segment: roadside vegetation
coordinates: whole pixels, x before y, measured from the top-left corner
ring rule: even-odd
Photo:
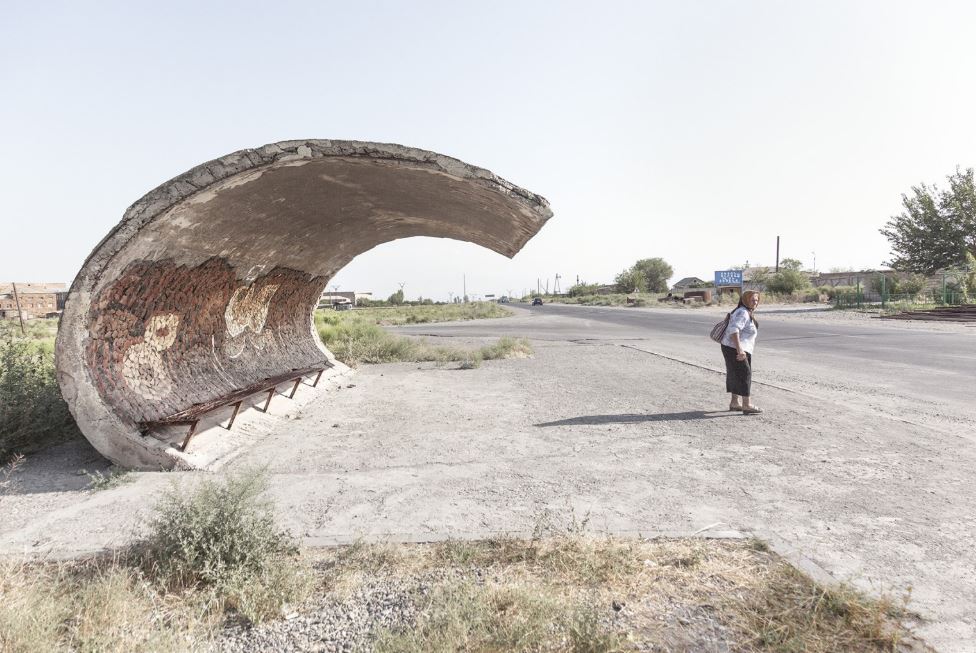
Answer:
[[[25,322],[26,334],[21,334],[19,321],[3,320],[0,324],[0,464],[5,463],[17,454],[26,454],[78,436],[79,432],[64,400],[56,380],[54,366],[54,346],[57,324],[56,320],[33,320]]]
[[[310,635],[348,650],[385,652],[510,651],[602,652],[648,650],[720,650],[832,653],[894,650],[907,633],[899,626],[908,599],[871,599],[847,586],[823,587],[782,560],[759,540],[621,539],[589,535],[581,530],[538,533],[530,539],[503,537],[480,541],[449,541],[431,544],[357,544],[301,553],[290,536],[276,526],[264,497],[264,475],[253,472],[221,482],[205,481],[187,494],[172,488],[154,509],[144,541],[121,554],[60,563],[0,562],[0,649],[14,653],[43,650],[153,651],[234,650],[267,650],[305,641]],[[319,632],[312,630],[337,621],[343,626]],[[361,615],[349,623],[347,614]]]
[[[461,368],[476,368],[485,360],[526,357],[533,352],[526,339],[501,338],[493,344],[471,349],[431,343],[429,340],[399,336],[384,330],[382,326],[503,317],[511,315],[511,311],[493,303],[484,303],[410,306],[391,308],[371,308],[341,311],[323,310],[316,311],[315,322],[319,334],[325,344],[339,360],[348,365],[394,362],[457,362]]]
[[[507,317],[512,315],[512,311],[499,304],[492,302],[471,302],[463,303],[420,305],[404,305],[385,307],[360,308],[354,311],[357,320],[362,320],[385,326],[393,326],[413,324]],[[343,311],[331,311],[335,313],[348,313]]]
[[[223,624],[229,621],[257,623],[280,616],[289,604],[302,601],[311,589],[311,578],[294,540],[274,523],[273,508],[264,498],[267,477],[259,470],[251,470],[223,481],[203,480],[189,493],[175,486],[162,496],[145,528],[145,537],[129,549],[110,555],[63,562],[0,561],[0,649],[12,653],[69,650],[92,651],[201,651]]]

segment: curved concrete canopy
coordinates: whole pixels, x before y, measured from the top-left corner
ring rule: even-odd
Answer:
[[[74,280],[62,319],[56,346],[57,372],[62,392],[83,433],[102,454],[122,466],[150,468],[192,464],[176,447],[140,434],[139,423],[159,419],[281,373],[329,362],[342,369],[316,335],[311,314],[329,280],[354,257],[384,242],[411,236],[443,237],[473,242],[512,258],[552,215],[546,200],[481,169],[443,155],[398,145],[345,141],[311,140],[283,142],[240,151],[201,165],[155,189],[127,209],[121,222],[97,245]]]

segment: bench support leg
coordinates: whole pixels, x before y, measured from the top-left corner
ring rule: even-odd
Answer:
[[[237,416],[243,401],[239,401],[235,403],[234,410],[229,422],[226,427],[227,430],[230,430]]]
[[[189,444],[191,440],[195,433],[199,420],[195,420],[190,423],[190,427],[186,435],[181,447],[181,451],[186,452]]]
[[[312,387],[316,387],[324,371],[324,369],[319,371],[315,378],[315,380],[312,385]]]
[[[289,395],[290,400],[291,398],[292,400],[302,380],[302,377],[299,377],[294,380],[294,385]]]
[[[269,390],[267,399],[263,409],[263,412],[267,413],[271,401],[277,389],[276,386]]]

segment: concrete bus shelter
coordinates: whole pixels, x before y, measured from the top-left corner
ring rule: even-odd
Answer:
[[[289,390],[347,371],[320,342],[311,315],[330,279],[354,257],[382,243],[411,236],[441,237],[473,242],[512,258],[553,214],[544,198],[514,185],[488,171],[436,153],[398,145],[336,140],[283,141],[237,152],[203,164],[159,186],[128,208],[119,224],[93,249],[71,286],[56,342],[57,375],[61,390],[82,432],[99,452],[117,464],[135,468],[207,467],[217,456],[206,456],[206,438],[194,442],[195,456],[188,455],[187,446],[201,416],[211,412],[232,423],[247,396],[267,392],[269,403],[281,383]]]

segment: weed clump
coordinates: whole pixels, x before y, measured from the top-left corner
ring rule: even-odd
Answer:
[[[18,454],[25,454],[79,436],[79,431],[61,395],[55,376],[53,353],[53,343],[38,336],[34,340],[22,337],[5,328],[0,334],[0,465]]]
[[[146,573],[169,590],[207,589],[227,608],[235,610],[251,621],[260,621],[279,613],[283,605],[302,597],[308,588],[298,561],[298,547],[290,534],[276,526],[271,502],[263,495],[268,486],[264,470],[252,469],[221,482],[209,480],[203,482],[190,493],[184,494],[174,487],[162,496],[148,525],[149,532],[141,548],[142,566]]]
[[[209,479],[186,493],[175,487],[164,494],[148,524],[148,535],[133,547],[109,556],[97,556],[59,563],[0,561],[0,650],[16,652],[75,650],[86,651],[175,651],[206,650],[224,621],[231,618],[257,622],[281,615],[285,606],[302,600],[310,589],[305,567],[297,558],[298,548],[288,533],[275,526],[269,501],[263,497],[267,479],[261,470],[251,470],[222,482]]]

